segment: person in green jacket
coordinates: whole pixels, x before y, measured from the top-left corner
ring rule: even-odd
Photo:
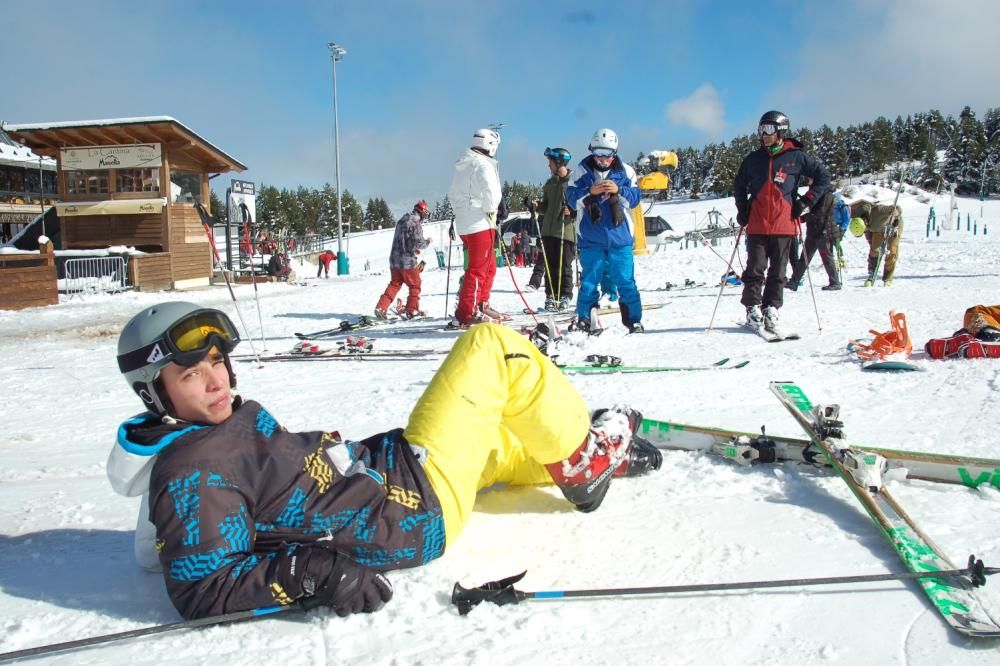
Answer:
[[[572,268],[575,257],[577,233],[575,215],[566,202],[566,190],[570,174],[568,167],[571,156],[568,150],[559,147],[545,149],[544,154],[548,161],[550,177],[543,186],[543,198],[538,208],[543,215],[541,229],[543,255],[546,266],[545,274],[546,310],[564,310],[572,307],[573,295],[573,281]]]

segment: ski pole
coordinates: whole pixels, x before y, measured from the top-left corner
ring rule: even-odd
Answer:
[[[4,653],[0,653],[0,663],[23,658],[40,656],[133,638],[142,637],[174,631],[229,624],[254,620],[289,611],[304,611],[298,604],[283,606],[274,606],[225,614],[197,619],[157,625],[116,633],[108,634],[82,639],[51,644]]]
[[[513,286],[524,304],[526,310],[527,310],[537,326],[539,322],[538,321],[533,310],[526,300],[523,293],[518,285],[512,269],[511,263],[505,259],[512,281]],[[506,258],[507,254],[507,249],[502,236],[498,229],[497,235],[502,255]]]
[[[819,313],[812,280],[811,277],[811,273],[807,263],[805,270],[807,277],[811,296],[814,307],[814,310],[817,322],[817,328],[820,333],[822,330]],[[802,260],[804,260],[807,253],[804,249]]]
[[[450,294],[450,273],[452,254],[452,244],[455,237],[454,226],[454,220],[448,230],[449,236],[448,253],[446,273],[446,297],[444,318],[448,318],[448,309]]]
[[[711,331],[714,321],[719,303],[730,271],[732,271],[732,263],[735,257],[743,231],[743,227],[740,227],[734,245],[734,249],[728,262],[726,273],[721,281],[720,288],[715,305],[710,323],[706,331]]]
[[[252,223],[252,219],[248,208],[244,202],[240,202],[240,206],[241,214],[244,226],[244,235],[250,258],[250,269],[251,277],[257,309],[261,336],[262,347],[263,351],[267,351],[259,294],[255,275],[250,230]]]
[[[210,216],[201,203],[195,203],[194,205],[202,221],[210,245],[216,268],[221,272],[224,278],[240,322],[247,334],[247,338],[254,356],[259,360],[259,356],[256,350],[244,319],[227,272],[222,262],[216,246],[212,229]]]
[[[792,579],[662,586],[585,589],[577,590],[555,590],[528,592],[515,589],[514,585],[525,576],[525,572],[473,588],[465,588],[456,582],[452,594],[452,603],[457,606],[460,615],[466,615],[477,605],[485,601],[500,605],[515,604],[526,600],[613,597],[705,592],[722,592],[739,590],[796,587],[875,582],[897,580],[940,578],[961,578],[975,587],[985,585],[986,576],[1000,573],[1000,567],[985,567],[983,562],[970,555],[968,567],[963,569],[951,569],[928,572],[914,572]]]

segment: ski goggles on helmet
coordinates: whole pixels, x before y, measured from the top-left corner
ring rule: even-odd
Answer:
[[[554,148],[545,147],[544,156],[557,162],[562,162],[567,163],[571,160],[571,155],[567,150],[560,148]]]
[[[606,158],[610,158],[615,156],[616,152],[615,150],[608,148],[595,148],[590,151],[595,157]]]
[[[119,369],[124,374],[151,364],[165,365],[169,361],[185,367],[196,365],[214,348],[227,355],[231,353],[240,341],[239,333],[227,315],[218,310],[207,308],[192,312],[178,320],[156,340],[138,349],[118,356]]]
[[[759,125],[758,130],[758,134],[762,136],[770,136],[775,134],[779,131],[777,125],[770,123],[764,123]]]

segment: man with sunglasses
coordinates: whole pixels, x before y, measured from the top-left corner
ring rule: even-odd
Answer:
[[[788,116],[779,111],[769,111],[761,117],[758,127],[760,146],[743,160],[733,182],[737,209],[737,222],[746,230],[747,263],[742,279],[744,286],[741,302],[746,308],[748,328],[763,335],[762,330],[777,335],[778,311],[783,303],[783,292],[786,281],[786,269],[794,239],[799,235],[799,220],[830,187],[830,176],[826,167],[819,161],[803,152],[801,143],[795,139],[786,137],[790,127]],[[805,176],[813,180],[807,192],[799,197],[799,187]]]
[[[106,469],[115,491],[126,496],[144,495],[136,533],[136,556],[142,566],[162,570],[170,599],[185,619],[297,603],[307,608],[326,605],[340,615],[377,611],[394,593],[383,571],[422,565],[440,556],[468,522],[478,490],[494,484],[556,484],[579,511],[593,511],[601,504],[613,477],[633,476],[660,468],[661,454],[649,443],[632,435],[643,417],[635,410],[620,406],[590,414],[566,376],[523,336],[508,327],[492,324],[477,325],[460,337],[411,412],[407,425],[360,440],[343,440],[337,431],[287,432],[261,404],[235,395],[236,379],[229,356],[241,339],[225,313],[191,303],[169,302],[145,308],[126,324],[118,340],[118,367],[148,411],[123,422]]]
[[[571,176],[567,191],[568,206],[577,209],[579,253],[582,272],[577,302],[575,329],[594,334],[600,333],[594,312],[598,305],[599,296],[598,287],[607,272],[618,289],[622,323],[633,333],[642,333],[642,305],[634,277],[633,245],[634,241],[631,209],[639,203],[640,194],[634,169],[618,157],[618,136],[612,129],[599,129],[593,136],[589,145],[590,154],[580,162]]]

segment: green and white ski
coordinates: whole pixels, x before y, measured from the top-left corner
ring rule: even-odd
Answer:
[[[743,465],[788,461],[831,469],[820,448],[809,440],[743,431],[735,431],[712,427],[671,422],[645,418],[642,423],[640,434],[659,448],[666,450],[678,450],[714,453]],[[862,446],[863,450],[879,454],[886,459],[889,471],[905,472],[905,478],[962,485],[975,488],[985,484],[1000,489],[1000,460],[958,455],[931,453]]]
[[[989,614],[970,581],[954,577],[933,577],[933,572],[957,568],[918,526],[882,484],[882,477],[887,467],[886,460],[878,453],[848,447],[843,441],[842,423],[839,419],[839,407],[835,405],[813,405],[802,389],[792,382],[772,382],[769,387],[789,411],[845,482],[908,569],[918,573],[928,572],[928,577],[919,579],[920,586],[942,618],[952,629],[968,637],[1000,637],[1000,624]]]

